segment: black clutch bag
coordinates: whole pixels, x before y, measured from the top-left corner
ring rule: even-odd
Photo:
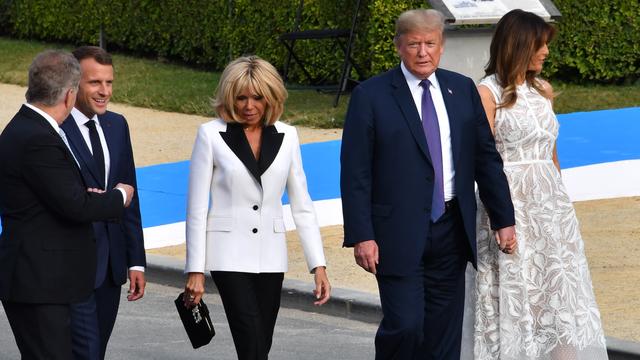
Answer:
[[[174,302],[188,336],[194,349],[195,349],[208,344],[215,335],[213,324],[210,318],[208,309],[204,301],[200,300],[199,304],[190,309],[184,306],[183,297],[184,293],[180,293],[178,297]]]

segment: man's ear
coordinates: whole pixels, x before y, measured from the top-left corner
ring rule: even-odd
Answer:
[[[70,111],[73,107],[75,105],[76,97],[77,96],[76,91],[72,88],[71,88],[66,91],[64,100],[65,102],[65,108]]]

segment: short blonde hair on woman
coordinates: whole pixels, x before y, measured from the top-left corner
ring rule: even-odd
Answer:
[[[264,97],[266,104],[264,117],[262,120],[264,125],[271,125],[277,121],[283,113],[287,93],[282,79],[276,69],[268,62],[256,56],[246,56],[235,59],[227,65],[221,76],[213,103],[214,108],[219,117],[228,122],[244,123],[243,119],[237,114],[234,106],[236,97],[247,88],[251,89],[259,95]]]

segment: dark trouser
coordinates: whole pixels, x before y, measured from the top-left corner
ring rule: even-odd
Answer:
[[[41,359],[54,360],[68,360],[72,358],[69,308],[68,304],[31,304],[2,301],[10,325],[23,360],[37,360]]]
[[[281,292],[284,273],[259,273],[261,274],[236,272],[212,271],[211,274],[220,294],[230,328],[239,360],[266,360],[272,343],[273,333],[280,305]]]
[[[464,309],[465,273],[466,264],[470,258],[470,251],[458,207],[455,203],[436,223],[432,223],[422,260],[418,267],[405,276],[377,275],[382,307],[383,318],[375,338],[376,360],[415,360],[419,359],[456,360],[460,359],[460,349],[463,313]]]
[[[71,305],[71,323],[73,354],[75,360],[99,360],[105,358],[106,348],[112,331],[114,326],[119,306],[121,291],[121,286],[115,285],[110,276],[107,276],[103,282],[91,295],[86,301],[79,303],[75,303]]]

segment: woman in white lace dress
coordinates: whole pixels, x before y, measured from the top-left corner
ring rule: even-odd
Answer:
[[[548,52],[547,44],[553,36],[556,30],[535,14],[519,10],[513,10],[504,16],[497,25],[490,49],[490,58],[485,77],[478,86],[483,104],[496,139],[496,146],[504,161],[504,170],[509,181],[516,214],[516,233],[518,248],[512,256],[499,251],[483,208],[479,213],[478,250],[478,271],[476,275],[474,349],[475,359],[581,359],[607,359],[604,336],[575,212],[562,181],[555,147],[559,125],[552,108],[553,91],[550,84],[538,77]]]

